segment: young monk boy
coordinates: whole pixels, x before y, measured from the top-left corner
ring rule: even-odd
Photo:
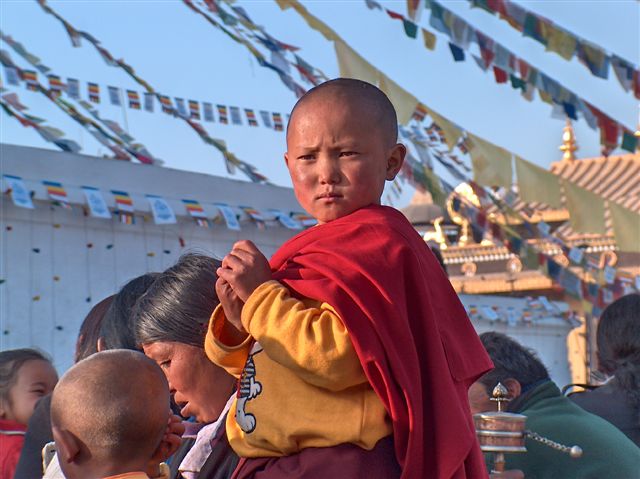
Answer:
[[[227,416],[227,433],[231,446],[244,459],[236,477],[372,478],[478,478],[487,477],[467,404],[467,388],[492,366],[456,295],[431,251],[400,212],[379,205],[385,182],[394,179],[402,166],[407,148],[397,142],[397,115],[387,96],[374,86],[358,80],[336,79],[310,90],[294,107],[288,127],[286,161],[298,201],[320,224],[287,241],[269,262],[250,241],[236,243],[218,271],[217,289],[222,305],[213,314],[205,348],[211,360],[241,378],[234,415]]]
[[[128,350],[112,350],[95,354],[73,366],[62,378],[53,392],[51,408],[52,429],[61,469],[67,479],[103,479],[107,478],[148,479],[147,470],[154,457],[160,453],[169,417],[169,392],[167,382],[160,368],[143,354]]]

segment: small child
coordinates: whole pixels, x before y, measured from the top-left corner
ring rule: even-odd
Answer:
[[[455,479],[487,477],[467,403],[467,388],[492,366],[453,288],[428,246],[399,211],[379,205],[385,182],[393,180],[402,167],[407,148],[397,142],[397,117],[391,102],[376,86],[357,80],[339,79],[324,83],[306,93],[293,108],[288,127],[286,161],[298,201],[320,224],[287,241],[269,262],[250,241],[237,242],[223,261],[216,288],[223,309],[214,310],[205,347],[210,359],[241,378],[233,417],[227,416],[227,433],[231,446],[244,459],[235,478],[303,477]]]
[[[127,350],[112,350],[94,354],[76,364],[63,376],[53,392],[51,408],[51,418],[54,439],[61,469],[67,479],[93,479],[110,478],[145,479],[149,477],[145,472],[154,459],[162,445],[169,418],[169,389],[163,373],[155,363],[139,352]]]
[[[39,399],[51,393],[58,379],[57,374],[50,361],[41,353],[32,349],[17,349],[0,352],[0,478],[13,478],[15,470],[23,444],[28,422]]]

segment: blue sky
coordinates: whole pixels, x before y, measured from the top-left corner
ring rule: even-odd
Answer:
[[[152,1],[70,0],[49,3],[74,26],[95,36],[117,58],[123,58],[159,92],[174,97],[287,113],[295,102],[295,97],[272,71],[261,67],[245,49],[214,28],[177,0]],[[405,36],[401,23],[378,11],[367,10],[364,0],[341,1],[303,1],[305,6],[342,36],[355,50],[426,104],[467,129],[542,166],[560,159],[559,145],[564,120],[551,118],[551,107],[537,98],[527,103],[511,86],[496,85],[491,72],[483,73],[472,60],[454,64],[445,35],[438,34],[436,51],[425,50],[422,42]],[[0,5],[0,27],[36,55],[59,76],[81,79],[85,98],[87,80],[99,83],[103,89],[99,113],[124,125],[124,114],[131,134],[169,167],[227,176],[220,153],[204,143],[185,123],[160,113],[157,104],[155,113],[122,109],[108,104],[106,85],[143,90],[120,69],[107,66],[86,41],[81,48],[73,48],[62,25],[31,0],[1,0]],[[575,59],[570,62],[545,51],[542,45],[523,37],[504,22],[461,1],[443,1],[447,7],[626,126],[635,129],[638,122],[638,101],[622,90],[612,71],[608,80],[596,79]],[[635,0],[545,1],[518,1],[523,6],[550,19],[566,29],[636,64],[640,63],[640,3]],[[237,1],[253,19],[278,40],[300,47],[300,56],[332,77],[339,74],[333,46],[292,11],[281,11],[273,0]],[[202,123],[211,136],[225,140],[231,152],[256,166],[276,184],[291,185],[283,161],[285,134],[262,128]],[[49,125],[62,129],[69,137],[82,145],[85,154],[105,154],[104,148],[41,95],[13,87],[31,114],[47,119]],[[52,145],[2,112],[0,116],[0,142],[54,149]],[[580,156],[599,156],[599,133],[580,120],[575,124]],[[384,7],[406,14],[405,1],[380,1]],[[411,196],[409,190],[394,205],[403,206]],[[28,65],[11,51],[12,58],[23,68]],[[431,30],[426,10],[420,23]]]

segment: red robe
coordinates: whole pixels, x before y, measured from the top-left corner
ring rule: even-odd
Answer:
[[[403,470],[402,477],[419,479],[482,478],[488,474],[477,442],[468,404],[467,389],[474,381],[493,367],[456,294],[438,262],[425,243],[402,214],[393,208],[371,205],[347,216],[305,231],[286,242],[271,259],[273,278],[283,283],[296,295],[326,302],[334,307],[346,326],[368,379],[385,406],[393,422],[396,457]]]

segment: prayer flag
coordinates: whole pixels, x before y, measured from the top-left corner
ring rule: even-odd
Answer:
[[[503,148],[497,146],[486,141],[468,132],[467,136],[471,141],[470,156],[471,154],[474,175],[474,179],[478,184],[490,187],[497,186],[502,186],[506,188],[511,188],[513,175],[511,161],[511,153]]]
[[[462,136],[462,131],[459,127],[436,112],[432,109],[429,109],[429,114],[438,127],[442,129],[445,139],[446,143],[450,150],[454,148],[457,143],[458,139]]]
[[[273,213],[283,226],[289,229],[296,230],[302,229],[302,225],[297,221],[288,215],[281,211],[276,209],[269,209],[269,212]]]
[[[229,205],[218,203],[216,203],[216,207],[218,208],[222,215],[224,219],[228,229],[234,230],[236,231],[240,231],[241,227],[235,212],[233,210]]]
[[[420,122],[423,121],[428,112],[427,107],[420,103],[416,106],[416,108],[412,116],[413,119],[415,119]]]
[[[494,64],[493,69],[493,70],[496,82],[497,83],[499,84],[506,83],[508,77],[506,72],[502,69],[495,65]]]
[[[449,43],[449,47],[451,51],[453,58],[455,62],[460,62],[465,61],[465,56],[464,52],[461,48],[454,44],[450,42]]]
[[[137,91],[129,90],[127,90],[127,95],[129,106],[129,108],[139,110],[141,109],[141,106],[139,94]]]
[[[88,83],[88,96],[90,101],[94,103],[100,103],[100,89],[98,84],[94,83]]]
[[[292,216],[294,219],[304,226],[314,226],[317,224],[317,220],[311,216],[305,213],[293,213]]]
[[[420,30],[422,31],[423,39],[426,48],[432,51],[435,49],[436,43],[436,36],[431,32],[423,28]]]
[[[134,208],[132,200],[129,194],[125,192],[115,190],[111,190],[112,195],[113,194],[117,209],[120,211],[128,213],[134,213]]]
[[[59,76],[55,75],[48,75],[49,83],[49,88],[53,94],[58,96],[64,91],[65,87],[64,83],[61,80]]]
[[[223,105],[218,104],[217,107],[219,119],[220,124],[228,124],[228,118],[227,107]]]
[[[611,62],[612,65],[617,78],[624,90],[627,92],[631,90],[633,83],[633,79],[634,69],[633,65],[621,58],[615,55],[612,55]]]
[[[609,70],[610,58],[601,48],[581,40],[578,44],[578,57],[583,64],[589,69],[594,76],[604,79],[607,79]]]
[[[186,210],[199,226],[208,228],[210,225],[203,208],[199,202],[195,200],[191,200],[183,199],[182,201],[185,206]]]
[[[256,222],[257,226],[262,229],[265,227],[265,219],[263,215],[257,210],[253,208],[245,206],[241,206],[240,208],[252,219]]]
[[[623,135],[622,139],[621,148],[632,153],[636,151],[638,144],[638,138],[633,133],[628,130],[624,129],[623,131]]]
[[[252,109],[248,109],[246,107],[244,110],[246,115],[249,126],[256,127],[258,126],[258,123],[256,119],[255,113]]]
[[[110,86],[108,86],[108,92],[110,100],[110,103],[115,106],[122,106],[120,94],[120,89],[116,87]]]
[[[213,104],[207,102],[203,102],[203,115],[204,121],[209,122],[214,122]]]
[[[27,89],[33,91],[37,91],[38,87],[38,80],[36,71],[28,70],[22,70],[22,77],[23,81],[25,81]]]
[[[172,209],[168,203],[161,197],[154,195],[146,195],[148,201],[150,205],[155,224],[173,224],[177,223],[176,217]]]
[[[562,204],[559,180],[555,174],[527,161],[516,155],[515,160],[517,182],[520,196],[523,201],[528,202],[541,202],[546,204],[555,208],[561,208]]]
[[[154,96],[153,94],[148,92],[144,92],[144,110],[149,112],[153,112],[154,110]]]
[[[3,100],[17,110],[22,112],[24,110],[29,109],[25,105],[21,104],[17,94],[15,93],[8,93],[2,96]],[[31,117],[24,113],[24,117],[28,120],[32,121],[36,123],[41,123],[45,120],[35,121],[31,119],[36,117]]]
[[[111,218],[111,214],[104,199],[101,192],[96,188],[85,186],[83,186],[82,189],[85,196],[88,207],[90,211],[91,216],[95,217],[108,219]]]
[[[577,40],[573,35],[561,29],[557,26],[552,24],[546,24],[547,34],[546,49],[549,51],[553,51],[566,60],[571,60],[576,50]]]
[[[184,118],[188,118],[188,116],[185,103],[183,98],[174,98],[178,115]]]
[[[19,207],[31,209],[34,209],[34,207],[29,190],[26,187],[21,177],[4,174],[3,176],[5,181],[8,185],[10,190],[10,195],[14,204]]]
[[[613,202],[609,202],[609,208],[613,225],[613,229],[617,245],[620,251],[640,253],[640,215]]]
[[[567,203],[567,209],[570,215],[569,223],[576,232],[604,234],[606,233],[604,221],[605,212],[604,199],[588,190],[580,187],[574,183],[566,180],[563,182]]]
[[[194,100],[188,100],[190,118],[198,120],[200,120],[200,109],[199,102]]]
[[[242,125],[242,122],[240,114],[240,110],[238,107],[232,106],[229,108],[230,112],[231,120],[232,124],[237,125]]]
[[[79,80],[71,78],[67,78],[67,95],[71,98],[75,99],[79,99],[80,97],[80,89]]]
[[[174,110],[173,106],[169,97],[164,95],[160,95],[159,99],[163,113],[169,113],[169,114],[174,112]]]
[[[265,127],[272,128],[271,116],[269,112],[263,110],[259,112],[261,117],[262,122]]]
[[[16,68],[12,66],[6,66],[5,64],[4,71],[5,69],[5,74],[7,78],[7,84],[15,86],[19,86],[19,82],[20,80],[18,72]]]
[[[53,201],[58,203],[65,208],[70,209],[68,198],[66,191],[61,183],[49,181],[42,181],[46,188],[49,198]]]
[[[273,112],[272,117],[275,131],[283,131],[284,128],[282,118],[280,113]]]

